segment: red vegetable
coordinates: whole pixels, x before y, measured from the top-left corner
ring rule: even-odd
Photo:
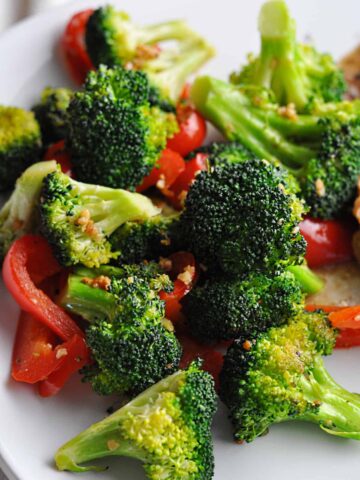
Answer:
[[[50,328],[53,332],[63,340],[69,340],[75,335],[83,336],[83,332],[67,313],[51,300],[44,292],[35,285],[40,283],[44,279],[53,275],[61,270],[61,268],[53,256],[49,245],[43,237],[32,235],[26,235],[13,243],[8,252],[4,261],[3,268],[3,277],[5,285],[20,307],[46,326]]]
[[[342,308],[339,310],[334,311],[329,314],[329,319],[335,328],[344,329],[360,329],[360,306],[349,306],[351,307]]]
[[[142,192],[153,186],[155,186],[166,195],[169,195],[169,187],[174,183],[177,178],[185,169],[185,162],[181,155],[178,153],[169,149],[165,149],[162,153],[160,158],[157,163],[148,176],[144,178],[142,184],[137,187],[137,192]]]
[[[85,43],[85,33],[87,21],[93,12],[93,9],[88,9],[75,14],[68,23],[62,36],[60,43],[61,53],[63,54],[67,68],[71,77],[76,83],[81,84],[83,83],[88,72],[94,68],[92,63],[87,53]]]
[[[202,145],[205,139],[207,130],[206,123],[202,116],[190,105],[186,102],[180,102],[177,108],[177,118],[179,125],[179,130],[172,138],[168,140],[167,147],[179,153],[183,156],[189,155],[189,153]],[[184,90],[185,96],[186,94],[186,90]]]
[[[345,329],[340,330],[339,334],[336,340],[336,348],[349,348],[353,347],[360,346],[360,329],[345,328]]]
[[[65,140],[60,141],[55,143],[49,146],[44,156],[44,160],[55,160],[61,167],[62,172],[72,177],[72,166],[71,162],[70,155],[66,150],[65,145]]]
[[[307,242],[307,247],[306,258],[310,268],[316,268],[324,265],[340,263],[353,259],[352,240],[353,228],[343,221],[335,220],[323,220],[307,218],[300,224],[300,229]]]

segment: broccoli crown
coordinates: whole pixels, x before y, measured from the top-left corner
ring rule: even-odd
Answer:
[[[299,115],[291,108],[267,103],[259,105],[255,96],[249,96],[240,89],[224,82],[207,77],[203,77],[195,81],[192,91],[192,98],[198,110],[227,136],[229,140],[241,142],[256,155],[275,164],[281,163],[300,184],[301,194],[310,208],[313,216],[324,218],[331,218],[341,215],[343,211],[353,200],[356,188],[357,179],[360,173],[359,136],[360,102],[356,100],[318,105],[311,115]]]
[[[260,435],[264,434],[272,424],[291,420],[303,420],[319,424],[323,430],[336,435],[359,439],[360,420],[358,395],[347,392],[332,379],[326,370],[321,357],[332,352],[337,333],[330,325],[325,314],[321,312],[301,313],[282,327],[273,327],[262,334],[238,338],[228,350],[220,377],[221,381],[220,395],[230,410],[230,416],[233,423],[235,438],[240,441],[244,440],[250,442]]]
[[[261,36],[261,51],[259,57],[249,56],[249,63],[239,72],[233,73],[230,78],[233,83],[237,85],[254,87],[255,86],[262,87],[272,90],[276,101],[281,105],[293,104],[298,111],[307,111],[311,110],[313,102],[329,102],[341,100],[347,88],[343,73],[335,63],[331,55],[319,53],[313,46],[299,44],[296,39],[296,26],[284,1],[272,0],[264,3],[259,16],[259,28]]]
[[[75,94],[68,110],[68,144],[72,157],[72,161],[77,178],[81,181],[95,183],[115,188],[135,189],[156,164],[161,152],[165,148],[167,140],[177,131],[178,125],[174,114],[161,111],[158,107],[152,107],[149,102],[150,88],[147,78],[142,72],[126,70],[120,67],[109,69],[103,66],[96,72],[90,72],[83,91]]]
[[[194,158],[197,153],[202,153],[207,154],[211,165],[212,166],[225,162],[234,163],[238,163],[241,161],[247,161],[248,159],[255,158],[255,155],[241,143],[235,141],[231,142],[216,142],[206,145],[204,145],[191,152],[187,155],[186,160]]]
[[[109,66],[121,65],[126,68],[144,71],[149,77],[155,96],[155,103],[166,110],[178,100],[187,77],[198,69],[214,55],[214,50],[204,39],[194,32],[182,21],[172,21],[159,24],[140,27],[134,24],[127,14],[117,10],[111,6],[99,7],[90,17],[86,29],[86,47],[94,65],[98,66],[102,64]],[[159,42],[175,42],[175,46],[159,48]]]
[[[32,109],[39,124],[41,129],[42,139],[44,144],[50,144],[62,140],[66,137],[67,129],[67,109],[74,94],[70,89],[64,88],[58,88],[46,87],[42,92],[40,102],[35,105]]]
[[[40,128],[35,118],[33,113],[16,107],[0,106],[0,191],[4,191],[13,187],[16,180],[27,167],[39,159],[41,151],[41,137]]]
[[[7,202],[5,203],[0,211],[0,262],[2,261],[14,240],[37,229],[38,223],[37,207],[39,202],[43,179],[50,173],[56,170],[56,161],[43,161],[28,167],[18,179],[15,184],[15,188]]]
[[[298,312],[303,309],[303,295],[298,283],[290,272],[285,272],[274,277],[270,277],[260,274],[251,274],[241,280],[231,280],[223,278],[207,281],[204,285],[193,288],[182,300],[183,309],[192,335],[204,341],[230,339],[263,331],[271,326],[280,325],[284,323]]]
[[[117,253],[112,251],[108,237],[126,221],[147,219],[158,212],[149,199],[139,194],[119,189],[115,189],[82,183],[71,179],[58,170],[45,178],[41,194],[40,213],[43,233],[52,246],[55,254],[60,263],[65,266],[80,264],[90,267],[96,267],[109,262],[112,258],[116,258]]]
[[[177,250],[179,250],[178,228],[179,220],[178,215],[165,216],[159,215],[142,222],[127,222],[114,232],[110,238],[110,242],[114,251],[120,252],[116,263],[137,263],[143,260],[157,260],[161,256],[167,256]]]
[[[110,455],[128,456],[142,460],[147,477],[151,479],[194,480],[209,480],[213,477],[214,463],[210,428],[216,408],[216,397],[213,380],[209,374],[199,369],[196,363],[192,363],[187,369],[174,373],[151,387],[113,414],[100,422],[93,425],[61,447],[54,457],[59,470],[84,471],[94,469],[94,467],[83,467],[78,464]]]
[[[299,231],[298,227],[303,211],[303,204],[291,193],[287,191],[283,170],[264,161],[256,159],[251,159],[245,162],[229,164],[214,168],[208,172],[201,172],[188,193],[184,210],[180,218],[180,230],[189,243],[189,247],[199,261],[209,269],[215,271],[219,268],[226,273],[234,275],[245,275],[253,271],[278,270],[287,265],[301,263],[305,248],[305,242]]]

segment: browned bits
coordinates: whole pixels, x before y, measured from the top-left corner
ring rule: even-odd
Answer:
[[[279,107],[278,111],[279,115],[290,120],[295,121],[298,119],[297,114],[295,104],[291,103],[286,106],[283,106]]]
[[[178,279],[188,286],[191,285],[192,281],[194,277],[195,271],[195,267],[190,265],[187,265],[184,270],[184,271],[179,274],[178,273],[177,279]]]
[[[117,449],[119,447],[119,443],[115,440],[113,439],[111,439],[107,441],[107,447],[109,451],[113,451]]]
[[[316,194],[320,197],[324,197],[326,193],[325,185],[323,181],[324,180],[322,180],[318,178],[315,182],[315,186]]]
[[[242,346],[244,350],[249,351],[251,349],[252,345],[250,341],[248,340],[247,340],[243,342]]]
[[[83,283],[94,288],[99,288],[103,290],[108,291],[110,287],[111,283],[111,279],[109,277],[102,275],[99,276],[95,278],[93,278],[84,277],[81,282]]]
[[[81,227],[81,230],[87,234],[91,237],[95,239],[99,239],[101,236],[99,231],[96,227],[91,217],[89,210],[85,209],[81,211],[79,215],[75,221],[75,224]]]
[[[166,258],[160,257],[159,264],[160,268],[166,272],[168,272],[172,270],[172,262],[170,259]]]

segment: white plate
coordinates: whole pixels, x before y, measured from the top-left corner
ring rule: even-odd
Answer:
[[[9,379],[9,366],[18,310],[7,294],[1,289],[0,355],[0,463],[12,479],[25,480],[59,480],[77,477],[55,471],[52,460],[54,451],[66,440],[103,416],[110,401],[93,395],[88,387],[81,384],[75,377],[58,397],[48,400],[40,399],[28,386],[17,384]],[[315,426],[294,423],[273,427],[269,435],[245,446],[233,444],[225,412],[221,409],[215,419],[214,432],[216,463],[215,480],[251,479],[256,480],[313,480],[358,479],[360,475],[360,444],[326,435]],[[44,85],[63,85],[69,83],[56,57],[56,46],[59,35],[71,13],[97,3],[82,0],[21,23],[0,37],[0,103],[30,106]],[[207,67],[207,71],[223,77],[238,65],[247,52],[257,48],[256,16],[261,0],[211,0],[124,0],[118,3],[140,22],[148,22],[180,17],[186,17],[192,25],[208,37],[218,49],[218,57]],[[320,48],[328,50],[339,56],[355,45],[360,38],[360,5],[357,0],[336,2],[325,0],[288,0],[298,22],[301,37],[310,33]],[[327,360],[328,367],[337,380],[351,390],[360,391],[360,350],[337,352]],[[140,464],[126,459],[113,459],[109,463],[111,467],[107,472],[99,474],[81,474],[81,480],[106,479],[142,480],[144,476]]]

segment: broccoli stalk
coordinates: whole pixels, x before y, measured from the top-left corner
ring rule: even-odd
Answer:
[[[287,267],[287,270],[292,273],[304,293],[309,295],[318,293],[323,289],[324,285],[324,281],[317,275],[305,264],[303,265],[295,265]]]
[[[53,247],[54,252],[60,263],[66,266],[75,265],[79,263],[89,267],[97,267],[117,257],[117,253],[112,251],[111,245],[108,239],[111,234],[125,222],[133,220],[143,220],[160,213],[148,198],[142,195],[124,190],[104,187],[82,183],[71,179],[60,171],[56,171],[45,178],[41,194],[41,220],[43,233]]]
[[[58,469],[79,472],[101,469],[95,466],[80,466],[84,463],[107,456],[124,456],[139,459],[144,465],[144,469],[149,479],[189,479],[210,480],[213,475],[214,463],[210,429],[213,415],[216,409],[216,397],[212,378],[194,363],[186,370],[177,372],[154,385],[112,415],[93,425],[61,447],[54,456]]]
[[[250,57],[250,63],[243,68],[240,72],[232,74],[231,79],[233,83],[247,87],[259,86],[271,90],[275,95],[276,101],[281,105],[293,104],[298,111],[308,110],[315,101],[323,102],[340,101],[346,90],[346,85],[342,71],[337,66],[331,56],[327,54],[321,54],[309,45],[298,44],[296,38],[296,27],[295,22],[291,17],[285,1],[279,0],[272,0],[264,3],[260,12],[258,24],[261,37],[261,51],[258,58]]]
[[[356,191],[357,179],[360,173],[360,158],[359,154],[360,136],[360,105],[358,101],[336,103],[317,108],[315,115],[293,115],[288,111],[282,111],[278,106],[270,104],[260,105],[258,97],[251,98],[237,87],[211,77],[200,77],[195,81],[191,93],[191,97],[197,109],[210,121],[225,134],[229,140],[242,143],[257,156],[276,164],[280,161],[299,181],[303,197],[311,209],[311,214],[316,217],[329,218],[339,215],[352,200]]]

